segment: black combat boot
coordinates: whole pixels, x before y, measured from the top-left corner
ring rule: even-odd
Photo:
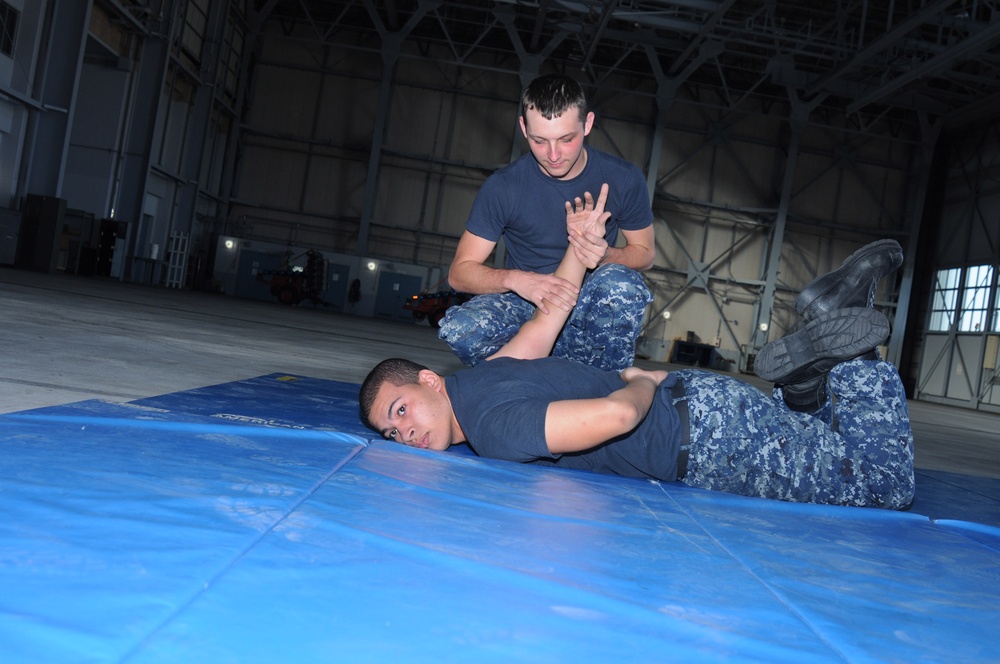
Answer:
[[[815,318],[820,314],[848,307],[871,307],[878,282],[898,269],[903,259],[902,249],[896,240],[884,239],[869,244],[859,249],[846,259],[839,268],[816,278],[805,286],[795,301],[794,308],[806,320]]]

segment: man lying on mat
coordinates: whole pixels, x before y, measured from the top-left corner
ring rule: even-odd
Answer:
[[[419,448],[442,450],[465,441],[479,456],[664,481],[680,481],[693,487],[789,501],[902,509],[910,504],[914,494],[913,441],[904,389],[894,366],[880,360],[876,349],[889,335],[888,319],[871,308],[876,284],[900,266],[903,252],[894,240],[881,240],[859,249],[836,270],[811,281],[794,302],[802,320],[790,334],[763,347],[754,362],[757,375],[776,384],[771,396],[736,378],[704,370],[649,371],[631,366],[618,374],[548,355],[570,312],[556,306],[536,313],[506,345],[484,362],[445,377],[407,359],[388,359],[373,368],[360,391],[361,412],[368,425],[388,439]],[[607,185],[595,201],[590,193],[565,204],[570,245],[556,274],[579,285],[586,270],[571,247],[603,233]]]

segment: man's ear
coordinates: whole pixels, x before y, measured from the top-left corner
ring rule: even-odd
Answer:
[[[585,122],[585,126],[584,135],[589,135],[593,125],[595,118],[595,113],[591,111],[592,112],[588,112]]]
[[[443,386],[443,378],[429,369],[424,369],[419,372],[418,377],[418,382],[423,385],[429,387],[435,391],[440,392]]]
[[[527,139],[528,137],[526,126],[525,119],[522,114],[519,118],[519,122],[523,136]]]

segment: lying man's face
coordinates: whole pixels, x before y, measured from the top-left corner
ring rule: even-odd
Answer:
[[[453,411],[444,388],[443,379],[432,371],[420,371],[419,383],[399,386],[386,382],[380,387],[373,403],[369,417],[371,424],[384,437],[409,446],[440,451],[448,449],[455,440]]]

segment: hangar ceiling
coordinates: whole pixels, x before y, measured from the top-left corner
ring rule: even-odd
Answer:
[[[957,125],[1000,110],[1000,1],[964,0],[891,1],[869,0],[754,1],[738,0],[389,0],[253,0],[248,15],[256,26],[270,18],[290,33],[306,27],[317,40],[342,42],[346,34],[359,48],[379,49],[393,32],[426,49],[442,46],[456,63],[491,56],[500,68],[509,68],[512,54],[521,62],[542,61],[583,72],[596,88],[612,73],[654,94],[683,85],[697,98],[699,91],[713,90],[728,108],[736,107],[747,96],[787,99],[790,92],[803,101],[844,114],[861,129],[877,121],[912,123],[922,115]]]

